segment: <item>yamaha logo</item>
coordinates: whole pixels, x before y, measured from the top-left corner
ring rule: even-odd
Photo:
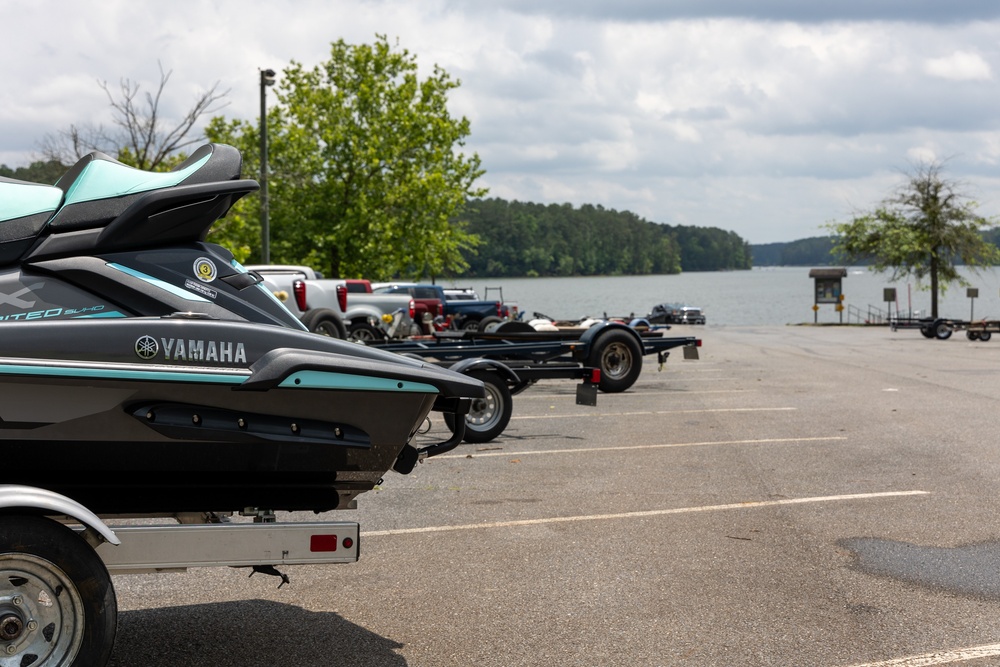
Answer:
[[[157,354],[159,350],[159,345],[153,337],[146,335],[138,339],[135,344],[135,352],[138,357],[145,360],[153,359]]]
[[[214,281],[217,276],[217,269],[215,265],[210,259],[203,257],[196,259],[194,266],[194,272],[196,277],[200,280],[207,283]]]

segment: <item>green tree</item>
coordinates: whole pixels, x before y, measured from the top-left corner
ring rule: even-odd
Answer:
[[[307,263],[331,276],[380,278],[437,276],[460,273],[468,265],[461,252],[474,250],[478,239],[451,217],[471,198],[486,194],[473,184],[483,173],[478,156],[460,152],[470,131],[468,119],[452,117],[447,108],[448,93],[460,85],[438,66],[423,80],[418,79],[416,57],[379,35],[372,45],[350,45],[341,40],[332,44],[330,60],[310,69],[293,62],[279,79],[276,92],[278,103],[268,112],[269,202],[272,258],[279,262]],[[251,123],[214,119],[205,132],[214,141],[234,144],[244,152],[249,167],[255,167],[259,130]],[[247,210],[238,232],[249,230],[252,216]],[[228,230],[223,228],[215,240],[231,245]],[[258,206],[257,198],[248,198],[245,209]]]
[[[958,183],[944,178],[942,162],[918,164],[907,176],[905,183],[873,210],[854,217],[851,221],[829,225],[838,236],[833,250],[849,261],[869,260],[875,272],[892,271],[892,281],[911,274],[919,281],[928,276],[930,283],[932,317],[938,317],[938,293],[944,291],[951,282],[966,283],[955,267],[961,263],[974,268],[1000,263],[1000,250],[984,240],[981,231],[996,223],[976,214],[977,205],[962,192]]]

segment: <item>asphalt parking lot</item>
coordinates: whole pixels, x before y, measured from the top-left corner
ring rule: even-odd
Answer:
[[[622,394],[601,394],[596,407],[576,406],[572,381],[543,382],[514,398],[514,417],[502,438],[430,460],[408,477],[389,472],[379,490],[361,496],[359,509],[328,517],[361,522],[361,559],[350,565],[288,568],[291,585],[240,570],[202,569],[174,575],[138,575],[115,577],[121,613],[114,665],[364,665],[369,666],[508,665],[801,665],[839,667],[862,665],[1000,664],[1000,372],[1000,341],[928,340],[917,332],[855,327],[708,327],[678,330],[702,337],[701,360],[685,361],[677,351],[660,373],[652,356],[634,388]]]

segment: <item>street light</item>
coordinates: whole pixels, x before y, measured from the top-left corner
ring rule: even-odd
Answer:
[[[261,263],[270,264],[269,231],[269,208],[267,174],[267,137],[266,114],[266,87],[275,84],[275,71],[271,69],[260,70],[260,176],[261,198],[261,236],[262,244]]]

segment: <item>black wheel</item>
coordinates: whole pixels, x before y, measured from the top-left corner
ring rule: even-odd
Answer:
[[[932,325],[932,329],[936,338],[940,340],[944,340],[949,339],[953,332],[950,326],[944,320],[938,320]]]
[[[928,326],[923,326],[919,329],[922,335],[927,338],[934,338],[935,336],[934,331]]]
[[[512,400],[510,391],[504,379],[496,373],[485,370],[471,370],[465,374],[482,381],[486,390],[486,398],[474,399],[470,413],[465,416],[466,426],[464,442],[473,443],[489,442],[501,434],[509,423],[512,413]],[[444,418],[447,426],[454,432],[456,415],[445,413]]]
[[[977,341],[980,337],[980,332],[970,330],[966,332],[967,339],[971,341]]]
[[[983,342],[987,342],[990,340],[991,336],[991,332],[984,331],[979,333],[979,340]]]
[[[480,324],[481,320],[470,317],[467,317],[461,324],[460,329],[467,331],[480,331]]]
[[[495,316],[489,316],[484,318],[479,322],[478,331],[489,332],[493,331],[504,321],[500,318]]]
[[[329,309],[319,308],[307,312],[302,316],[301,321],[309,331],[334,338],[347,339],[347,333],[346,328],[341,319],[334,311]]]
[[[362,342],[364,343],[379,342],[385,340],[385,336],[383,332],[366,322],[360,322],[349,325],[347,340]]]
[[[117,627],[117,603],[109,574],[99,556],[79,535],[52,520],[34,516],[0,516],[0,647],[0,663],[15,665],[53,665],[81,667],[102,667],[110,659]]]
[[[598,368],[601,374],[599,389],[610,394],[625,391],[633,385],[641,373],[642,359],[642,350],[638,342],[629,332],[620,330],[610,330],[600,334],[592,345],[586,365]]]

